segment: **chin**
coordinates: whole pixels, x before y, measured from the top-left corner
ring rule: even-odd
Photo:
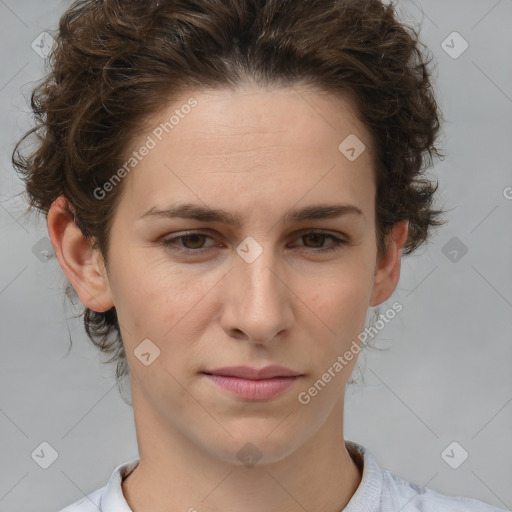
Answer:
[[[296,432],[291,432],[285,428],[278,427],[275,421],[260,421],[258,425],[254,425],[254,419],[247,419],[247,422],[239,422],[237,428],[231,428],[226,424],[226,428],[232,437],[226,436],[216,445],[208,443],[210,452],[215,452],[215,456],[227,463],[234,465],[250,467],[273,464],[281,461],[296,451],[304,441]]]

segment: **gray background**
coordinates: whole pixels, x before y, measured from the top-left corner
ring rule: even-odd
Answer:
[[[402,20],[421,28],[421,38],[433,53],[437,97],[447,120],[440,145],[448,156],[428,173],[440,181],[438,205],[450,209],[447,223],[417,253],[403,259],[399,288],[381,311],[397,300],[403,304],[403,312],[380,332],[378,346],[387,350],[368,350],[353,376],[365,375],[347,390],[345,437],[367,446],[381,466],[406,479],[447,494],[469,496],[509,510],[512,506],[512,342],[512,202],[503,192],[512,186],[512,72],[510,54],[512,47],[512,1],[418,0],[398,2]],[[30,46],[42,31],[56,28],[58,18],[70,3],[0,0],[1,35],[0,122],[1,193],[0,224],[2,241],[0,287],[2,337],[0,420],[1,433],[0,511],[55,511],[104,485],[115,466],[138,455],[131,409],[119,397],[111,367],[98,363],[102,359],[87,338],[73,307],[67,305],[62,291],[65,281],[55,258],[47,260],[44,255],[47,233],[44,219],[22,217],[26,205],[18,194],[23,188],[9,162],[13,144],[31,123],[27,101],[34,81],[42,77],[44,61]],[[30,456],[44,440],[58,452],[58,459],[45,471]],[[457,469],[452,469],[440,454],[454,440],[470,455]],[[455,30],[470,44],[457,59],[447,54],[440,44]],[[467,254],[448,255],[456,245],[467,247]],[[67,354],[69,335],[74,340],[71,352]],[[455,449],[452,460],[460,458],[461,448]],[[462,47],[455,39],[454,51]]]

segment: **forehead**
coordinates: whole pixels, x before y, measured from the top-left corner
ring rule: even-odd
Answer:
[[[161,112],[146,121],[146,132],[151,132],[158,140],[163,139],[171,144],[173,139],[179,139],[185,150],[181,156],[185,157],[187,147],[195,147],[200,140],[201,156],[211,152],[217,155],[224,153],[233,153],[237,145],[249,146],[253,142],[261,142],[264,148],[272,148],[271,143],[295,142],[296,149],[309,149],[336,142],[339,138],[354,134],[366,140],[368,151],[372,150],[367,131],[358,118],[353,96],[348,92],[339,97],[321,90],[297,86],[282,88],[247,87],[234,90],[228,89],[209,89],[183,95],[162,108]],[[190,103],[195,103],[195,107],[189,108]],[[258,150],[257,144],[251,149]]]
[[[291,207],[303,198],[313,201],[324,200],[329,193],[333,199],[344,199],[362,203],[372,196],[374,170],[370,134],[359,120],[352,100],[323,92],[297,87],[267,89],[251,87],[234,91],[227,89],[196,91],[181,95],[146,122],[144,131],[130,145],[127,157],[146,145],[152,147],[127,176],[123,194],[134,212],[140,215],[149,208],[163,206],[174,200],[213,203],[226,209],[236,205],[238,211],[249,205],[267,208],[282,202],[284,207]],[[347,139],[361,153],[351,161],[345,152]]]

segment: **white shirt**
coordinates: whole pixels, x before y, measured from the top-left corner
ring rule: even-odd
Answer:
[[[487,512],[504,512],[503,510],[471,498],[461,497],[451,497],[440,494],[433,490],[406,481],[379,467],[370,452],[360,444],[345,440],[347,449],[355,460],[361,461],[362,467],[362,479],[356,491],[342,512]],[[139,458],[121,464],[116,467],[106,485],[71,505],[58,512],[133,512],[125,500],[121,485],[122,479],[129,475],[138,465]]]

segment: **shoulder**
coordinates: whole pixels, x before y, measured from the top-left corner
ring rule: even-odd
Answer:
[[[122,480],[132,472],[139,463],[139,459],[137,458],[118,465],[113,471],[106,485],[59,511],[60,512],[132,512],[127,503],[123,494],[122,485]]]
[[[504,511],[481,501],[472,498],[459,496],[450,496],[439,493],[427,487],[422,487],[416,484],[402,479],[386,470],[382,470],[383,478],[382,501],[382,512],[394,510],[400,510],[404,512],[501,512]]]
[[[343,512],[359,512],[363,511],[380,512],[503,512],[505,511],[473,498],[457,496],[447,496],[430,489],[405,480],[380,467],[368,449],[357,443],[346,441],[346,447],[356,463],[362,471],[362,480],[354,495],[345,508]]]

